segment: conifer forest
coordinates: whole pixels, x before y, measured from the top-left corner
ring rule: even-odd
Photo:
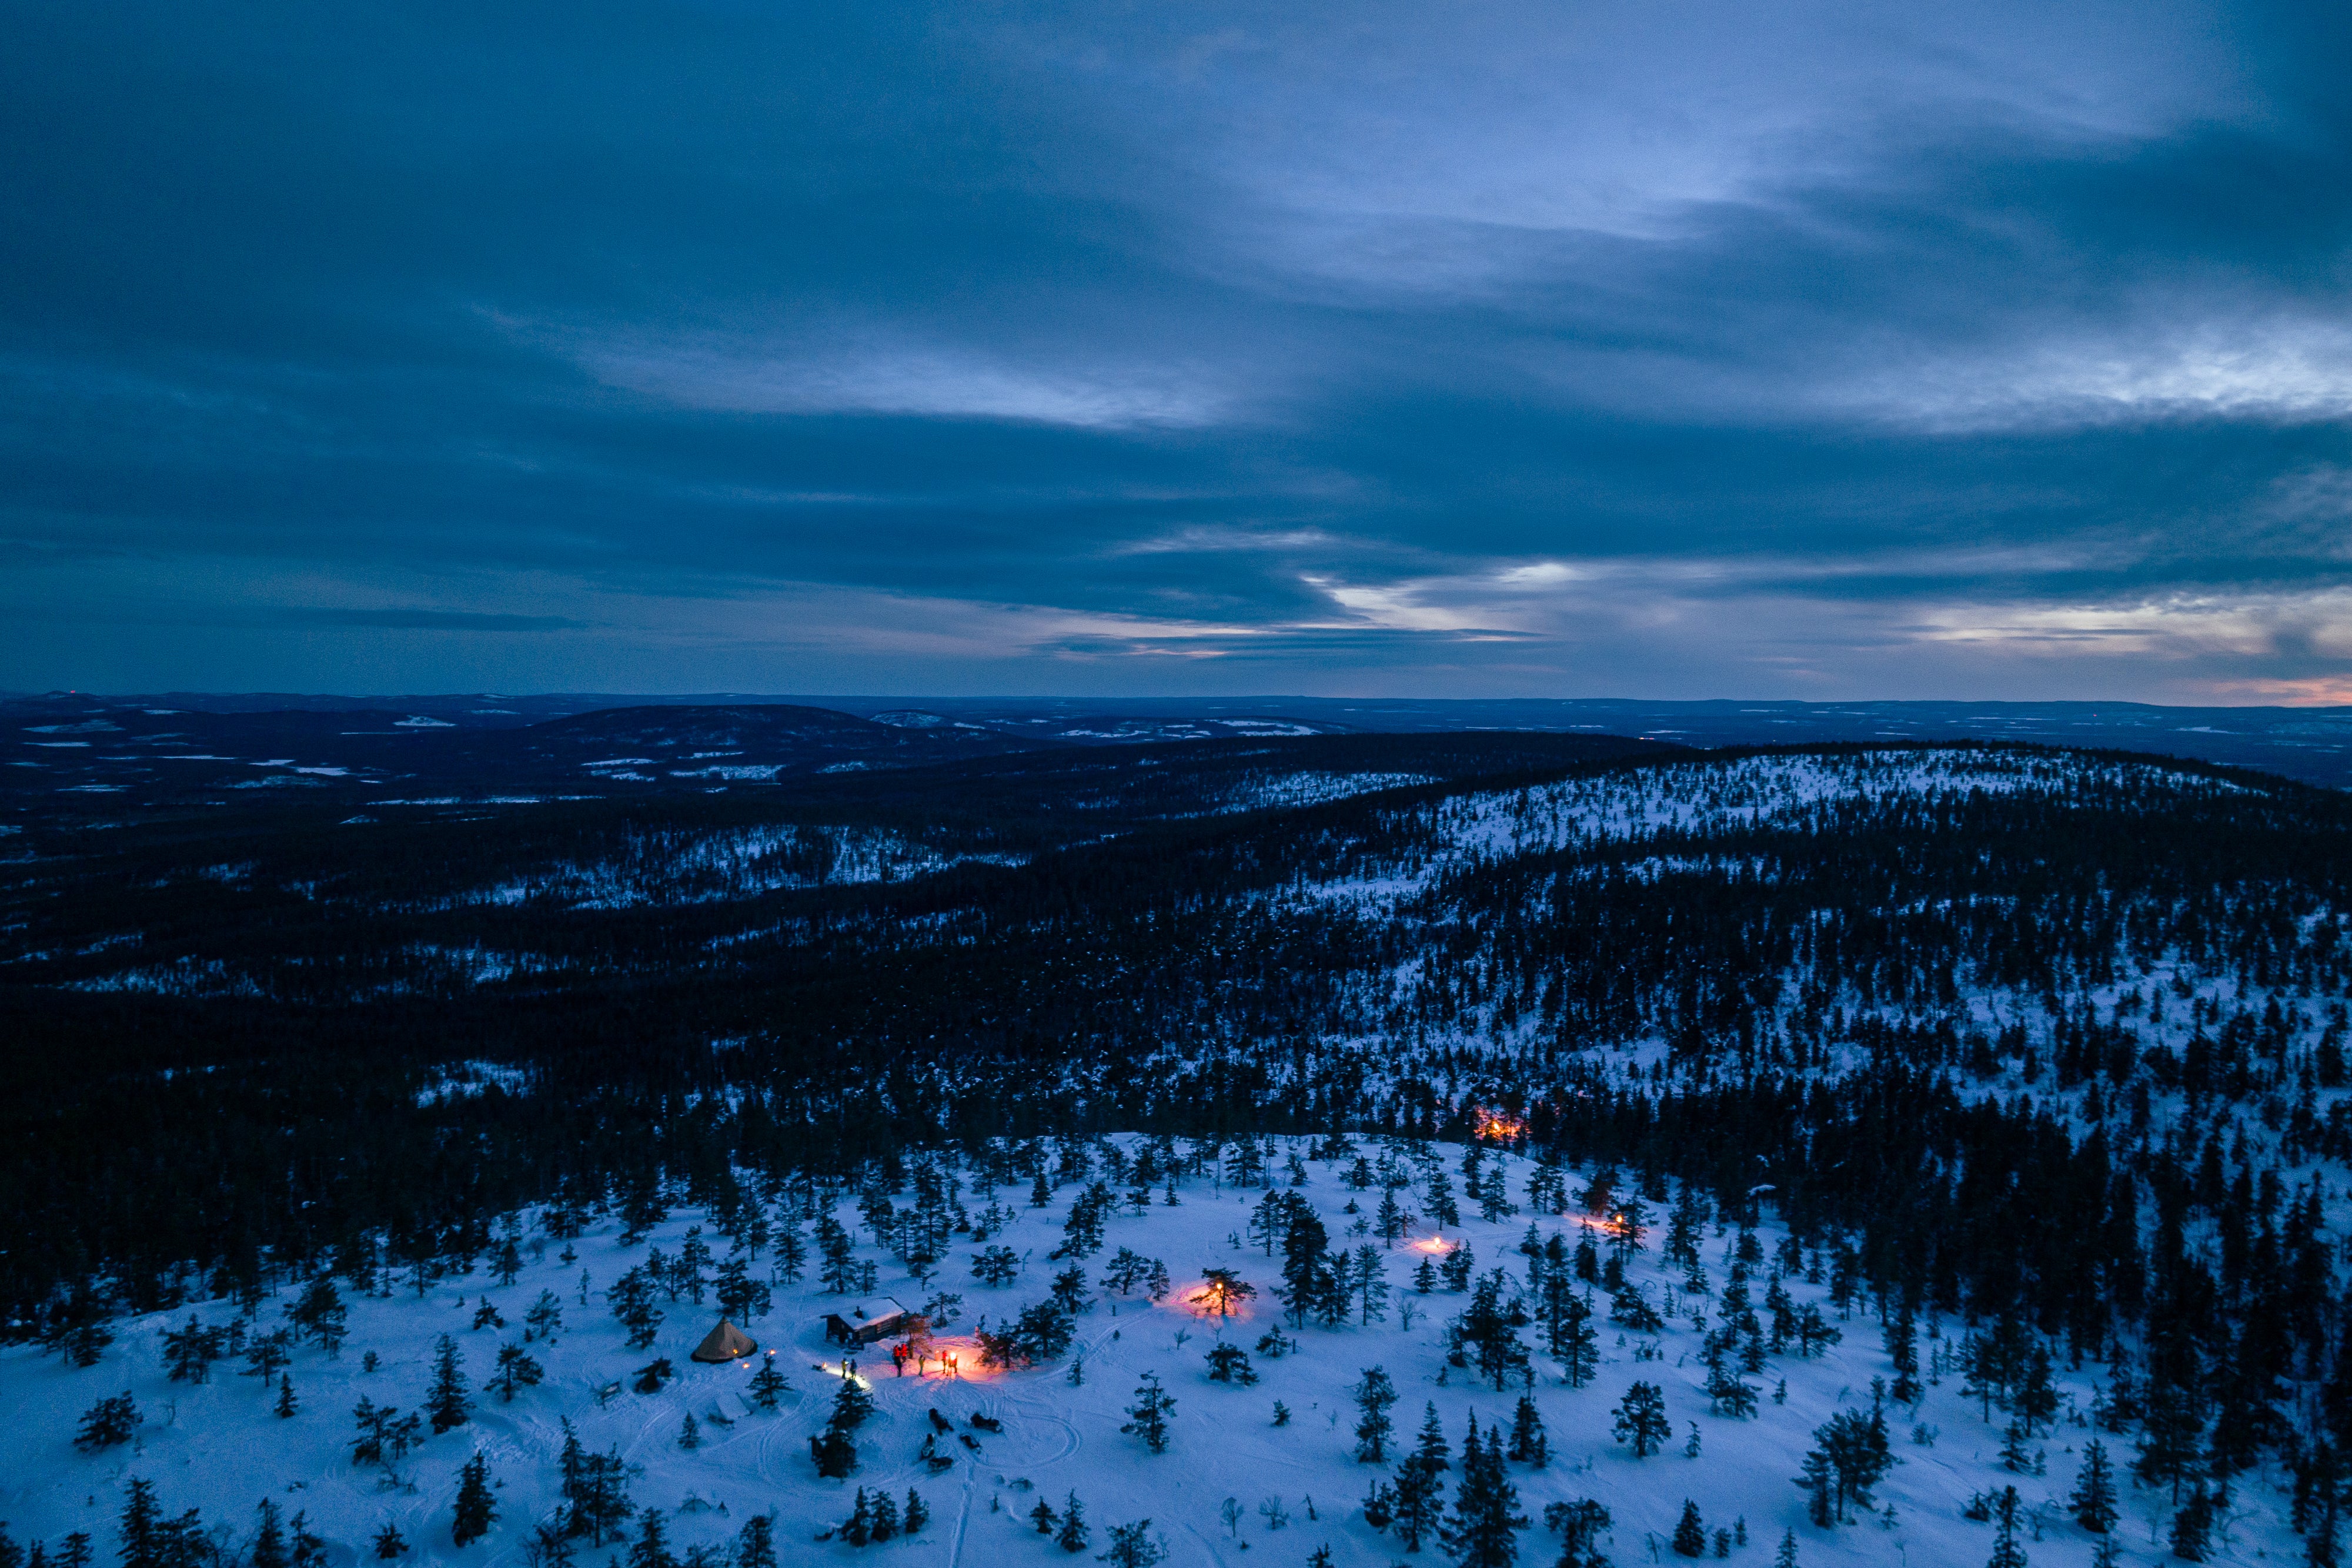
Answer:
[[[401,1560],[590,1568],[760,1568],[828,1562],[1579,1568],[1701,1559],[1789,1567],[2340,1562],[2352,1528],[2352,805],[2337,789],[2181,758],[1976,741],[1700,749],[1590,734],[1238,735],[1086,748],[986,747],[726,778],[645,760],[671,743],[646,718],[568,788],[371,784],[16,810],[0,840],[0,1568],[308,1568]]]

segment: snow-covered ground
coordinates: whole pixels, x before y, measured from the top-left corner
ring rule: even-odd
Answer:
[[[299,1412],[275,1416],[276,1395],[226,1359],[204,1385],[166,1380],[161,1339],[188,1311],[114,1324],[119,1338],[96,1367],[79,1371],[27,1345],[0,1352],[0,1513],[19,1542],[87,1531],[110,1559],[127,1480],[150,1479],[167,1514],[194,1508],[244,1538],[264,1497],[305,1514],[339,1565],[362,1560],[386,1522],[431,1560],[523,1563],[531,1524],[555,1509],[563,1418],[591,1452],[619,1449],[636,1506],[661,1511],[674,1552],[726,1546],[751,1516],[772,1511],[782,1563],[877,1559],[960,1567],[1092,1560],[1111,1525],[1148,1518],[1177,1563],[1302,1563],[1328,1545],[1334,1563],[1391,1564],[1410,1555],[1360,1516],[1367,1487],[1386,1469],[1355,1461],[1349,1386],[1377,1364],[1396,1383],[1399,1441],[1408,1445],[1433,1404],[1458,1458],[1468,1420],[1508,1427],[1521,1387],[1497,1392],[1444,1361],[1444,1325],[1468,1298],[1412,1289],[1417,1264],[1443,1254],[1425,1220],[1393,1248],[1356,1230],[1381,1197],[1343,1184],[1351,1160],[1311,1161],[1295,1190],[1281,1160],[1309,1146],[1283,1141],[1270,1178],[1318,1209],[1337,1248],[1374,1247],[1391,1290],[1386,1321],[1339,1329],[1294,1328],[1295,1354],[1255,1354],[1255,1387],[1210,1382],[1204,1357],[1221,1329],[1189,1305],[1206,1268],[1231,1267],[1260,1292],[1222,1332],[1246,1350],[1279,1321],[1279,1260],[1248,1239],[1247,1222],[1263,1192],[1187,1179],[1175,1207],[1117,1207],[1087,1270],[1097,1303],[1077,1319],[1075,1353],[1033,1371],[983,1373],[966,1336],[961,1378],[896,1375],[885,1345],[861,1356],[877,1409],[857,1437],[861,1469],[849,1482],[818,1479],[809,1452],[837,1393],[840,1358],[820,1324],[843,1301],[809,1277],[775,1287],[772,1310],[745,1325],[793,1384],[774,1414],[749,1399],[758,1359],[703,1367],[688,1359],[719,1312],[661,1297],[665,1319],[652,1350],[630,1351],[601,1292],[656,1247],[674,1258],[695,1224],[723,1259],[729,1246],[698,1211],[678,1211],[640,1246],[622,1246],[609,1219],[575,1242],[575,1260],[533,1229],[515,1283],[502,1287],[488,1269],[380,1299],[351,1299],[350,1337],[335,1358],[306,1344],[290,1366]],[[1874,1318],[1837,1316],[1823,1285],[1787,1280],[1798,1304],[1817,1303],[1844,1337],[1820,1357],[1772,1356],[1752,1420],[1709,1415],[1691,1312],[1713,1309],[1662,1263],[1663,1221],[1628,1275],[1654,1304],[1685,1313],[1652,1337],[1620,1332],[1599,1291],[1600,1374],[1580,1390],[1538,1349],[1532,1396],[1549,1432],[1549,1464],[1508,1467],[1528,1529],[1518,1559],[1534,1568],[1558,1554],[1540,1521],[1548,1503],[1598,1499],[1615,1521],[1605,1548],[1619,1564],[1675,1560],[1665,1544],[1688,1498],[1712,1529],[1746,1528],[1731,1560],[1764,1565],[1793,1528],[1802,1563],[1977,1568],[1991,1551],[1991,1527],[1960,1516],[1971,1493],[2014,1484],[2040,1519],[2024,1544],[2035,1564],[2088,1563],[2095,1544],[2058,1506],[2075,1479],[2097,1368],[2059,1372],[2068,1404],[2042,1439],[2045,1475],[2004,1470],[2000,1435],[1947,1373],[1914,1411],[1890,1411],[1901,1461],[1878,1490],[1879,1514],[1834,1532],[1809,1525],[1795,1477],[1813,1429],[1839,1409],[1868,1409],[1873,1379],[1893,1375]],[[1045,1299],[1075,1185],[1032,1209],[1025,1182],[995,1194],[1015,1215],[986,1245],[1008,1245],[1026,1260],[1013,1284],[991,1290],[971,1278],[975,1243],[961,1236],[928,1288],[874,1244],[850,1201],[836,1210],[887,1293],[913,1307],[936,1290],[962,1292],[964,1315],[939,1332],[953,1338]],[[460,1344],[477,1403],[469,1422],[422,1445],[392,1479],[348,1458],[357,1402],[420,1408],[440,1334]],[[813,1538],[845,1519],[858,1488],[921,1492],[933,1516],[920,1537],[859,1549]],[[1489,1224],[1470,1213],[1443,1237],[1525,1284],[1528,1161],[1492,1154],[1522,1212]],[[2221,1561],[2292,1558],[2273,1479],[2245,1476]],[[563,1330],[530,1346],[547,1379],[505,1404],[481,1386],[542,1290],[561,1299]],[[1612,1411],[1636,1378],[1661,1385],[1675,1431],[1664,1452],[1639,1460],[1612,1437]],[[486,1456],[501,1514],[487,1540],[461,1551],[449,1534],[461,1464]],[[128,1392],[145,1418],[135,1442],[84,1456],[71,1443],[77,1420],[100,1399]],[[1155,1372],[1176,1401],[1169,1452],[1156,1457],[1119,1428],[1142,1376]],[[1159,1304],[1106,1291],[1103,1268],[1121,1247],[1165,1262],[1176,1289]],[[1029,1511],[1076,1492],[1095,1532],[1087,1557],[1073,1560],[1033,1530]],[[2125,1560],[2156,1562],[2157,1500],[2125,1482]],[[659,1394],[597,1393],[660,1356],[678,1374]],[[1720,1288],[1737,1236],[1707,1226],[1704,1268]],[[1589,1221],[1576,1210],[1532,1215],[1538,1235],[1580,1239]],[[936,1446],[953,1464],[937,1474],[919,1458],[934,1408],[954,1427]],[[1952,1348],[1959,1324],[1921,1325],[1922,1365]],[[257,1329],[278,1327],[291,1288],[261,1304]],[[1457,1192],[1464,1149],[1433,1148]],[[194,1309],[203,1322],[227,1324],[236,1309],[216,1301]],[[510,1326],[471,1328],[486,1296]],[[1768,1222],[1757,1233],[1769,1260],[1780,1256],[1781,1231]],[[1426,1209],[1426,1182],[1398,1193],[1407,1208]],[[689,1415],[701,1426],[698,1449],[678,1441]],[[989,1200],[967,1188],[961,1202],[976,1217]],[[1753,1270],[1759,1305],[1773,1264]],[[2120,1469],[2129,1440],[2106,1438]],[[1445,1560],[1433,1542],[1414,1561]]]

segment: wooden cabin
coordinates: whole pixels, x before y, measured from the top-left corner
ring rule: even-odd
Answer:
[[[925,1321],[893,1299],[886,1296],[845,1304],[841,1310],[824,1315],[826,1335],[830,1342],[849,1346],[869,1345],[889,1337],[911,1333]]]

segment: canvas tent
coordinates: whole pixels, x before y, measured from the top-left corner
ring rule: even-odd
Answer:
[[[692,1353],[692,1359],[697,1362],[709,1364],[724,1363],[754,1354],[759,1349],[755,1342],[728,1321],[722,1320]]]

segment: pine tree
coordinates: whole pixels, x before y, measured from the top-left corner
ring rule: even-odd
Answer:
[[[2172,1556],[2188,1562],[2200,1563],[2206,1560],[2216,1508],[2214,1495],[2209,1491],[2205,1480],[2199,1479],[2189,1496],[2176,1513],[2169,1536]]]
[[[1392,1504],[1396,1531],[1410,1552],[1419,1552],[1423,1538],[1435,1531],[1444,1505],[1445,1487],[1441,1472],[1450,1468],[1444,1451],[1444,1438],[1438,1437],[1439,1450],[1433,1453],[1425,1442],[1422,1449],[1402,1459],[1396,1469]]]
[[[132,1396],[128,1392],[99,1400],[80,1419],[73,1447],[87,1454],[129,1441],[144,1418],[139,1411]]]
[[[866,1496],[866,1487],[858,1488],[858,1499],[849,1509],[849,1519],[841,1521],[837,1535],[854,1547],[863,1547],[873,1542],[875,1536],[875,1503]]]
[[[498,1393],[503,1402],[510,1403],[520,1388],[538,1385],[543,1381],[544,1374],[541,1364],[514,1342],[500,1346],[497,1360],[497,1369],[485,1385],[486,1390]]]
[[[1593,1312],[1590,1302],[1576,1291],[1572,1279],[1563,1270],[1556,1270],[1547,1275],[1540,1291],[1548,1348],[1561,1365],[1564,1383],[1570,1387],[1582,1387],[1597,1372],[1599,1334],[1592,1325]]]
[[[678,1568],[676,1560],[669,1552],[659,1510],[648,1505],[640,1514],[640,1530],[637,1539],[631,1544],[626,1559],[627,1568]]]
[[[247,1549],[247,1561],[250,1568],[288,1568],[289,1556],[279,1508],[273,1500],[264,1500],[257,1507],[259,1521],[254,1538]]]
[[[1612,1523],[1609,1509],[1594,1500],[1585,1499],[1572,1502],[1559,1501],[1547,1505],[1544,1515],[1545,1526],[1561,1535],[1561,1549],[1556,1568],[1609,1568],[1609,1561],[1600,1549],[1598,1542]]]
[[[1388,1413],[1399,1397],[1392,1382],[1381,1365],[1366,1370],[1350,1391],[1360,1415],[1353,1432],[1357,1439],[1356,1458],[1360,1463],[1386,1463],[1386,1445],[1393,1430],[1393,1422]]]
[[[1792,1528],[1784,1530],[1784,1536],[1776,1552],[1773,1568],[1798,1568],[1799,1561],[1798,1542]]]
[[[874,1413],[874,1403],[870,1394],[856,1376],[842,1378],[828,1422],[829,1426],[845,1432],[853,1432],[862,1427]]]
[[[2016,1539],[2020,1500],[2014,1485],[2006,1486],[1995,1503],[1998,1532],[1995,1549],[1988,1563],[1988,1568],[2027,1568],[2028,1559]]]
[[[2149,1387],[2142,1435],[2138,1441],[2133,1473],[2144,1483],[2168,1485],[2173,1500],[2178,1502],[2182,1486],[2195,1471],[2202,1457],[2200,1440],[2205,1422],[2190,1389],[2160,1381]]]
[[[1666,1415],[1662,1391],[1656,1385],[1643,1381],[1634,1381],[1614,1413],[1613,1428],[1617,1440],[1630,1445],[1637,1460],[1655,1452],[1672,1435],[1672,1422]]]
[[[126,1481],[127,1495],[118,1522],[122,1568],[163,1568],[165,1527],[151,1480],[134,1477]]]
[[[2015,1473],[2031,1474],[2034,1471],[2034,1456],[2031,1442],[2031,1427],[2021,1413],[2012,1419],[2005,1428],[2000,1456],[2004,1468]]]
[[[1425,1402],[1424,1420],[1418,1435],[1415,1453],[1428,1467],[1433,1474],[1444,1472],[1450,1469],[1451,1447],[1444,1435],[1441,1420],[1433,1402]]]
[[[619,1278],[606,1293],[611,1312],[625,1328],[627,1347],[638,1350],[651,1347],[664,1315],[654,1303],[654,1283],[642,1265],[632,1268]]]
[[[822,1434],[809,1438],[812,1456],[818,1476],[826,1479],[845,1479],[857,1471],[859,1461],[855,1441],[847,1431],[829,1426]]]
[[[929,1511],[918,1491],[910,1488],[907,1495],[902,1514],[902,1531],[909,1537],[919,1534],[929,1521]],[[739,1559],[737,1568],[752,1568]]]
[[[887,1490],[877,1490],[871,1500],[870,1515],[870,1539],[878,1543],[896,1538],[899,1526],[896,1500]]]
[[[1149,1518],[1111,1527],[1108,1549],[1096,1559],[1109,1563],[1112,1568],[1156,1568],[1167,1556],[1167,1546],[1150,1534],[1151,1521]],[[1170,1192],[1173,1192],[1173,1176],[1171,1172]]]
[[[1915,1404],[1925,1391],[1917,1379],[1918,1364],[1915,1312],[1907,1298],[1885,1330],[1885,1346],[1897,1375],[1888,1395],[1898,1405]]]
[[[1059,1526],[1054,1536],[1055,1543],[1066,1552],[1075,1554],[1084,1550],[1090,1543],[1091,1532],[1086,1521],[1082,1503],[1073,1490],[1068,1493],[1060,1518]]]
[[[462,1354],[454,1338],[445,1333],[437,1339],[435,1379],[425,1406],[434,1434],[437,1436],[467,1422],[473,1406],[462,1371]]]
[[[290,1419],[299,1413],[299,1402],[289,1374],[281,1374],[278,1380],[278,1393],[273,1407],[275,1415],[283,1419]]]
[[[372,1539],[374,1556],[381,1561],[393,1561],[404,1554],[408,1549],[408,1544],[394,1523],[387,1521],[375,1533]]]
[[[1681,1516],[1671,1540],[1672,1549],[1680,1555],[1696,1558],[1705,1556],[1707,1546],[1707,1534],[1699,1509],[1694,1500],[1686,1499]]]
[[[298,1511],[288,1522],[289,1546],[289,1568],[324,1568],[328,1561],[324,1539],[308,1527],[306,1511]]]
[[[1050,1538],[1057,1525],[1059,1515],[1050,1503],[1041,1498],[1029,1512],[1035,1532]]]
[[[1175,1408],[1175,1400],[1162,1390],[1156,1374],[1147,1373],[1136,1391],[1136,1402],[1125,1410],[1129,1418],[1120,1428],[1123,1433],[1141,1437],[1150,1451],[1155,1455],[1166,1452],[1169,1441],[1169,1417]]]
[[[455,1504],[453,1540],[457,1546],[463,1548],[488,1533],[497,1515],[496,1501],[488,1480],[486,1457],[478,1450],[462,1469],[460,1486]]]
[[[1482,1442],[1474,1416],[1463,1448],[1462,1478],[1454,1500],[1454,1511],[1440,1533],[1444,1542],[1461,1568],[1513,1568],[1517,1555],[1517,1534],[1529,1521],[1517,1512],[1517,1495],[1505,1468],[1498,1433],[1489,1433]]]
[[[1515,1410],[1508,1458],[1538,1469],[1547,1466],[1549,1458],[1548,1438],[1544,1424],[1531,1397],[1523,1394],[1518,1400]]]
[[[700,1427],[692,1412],[688,1411],[685,1414],[677,1444],[681,1449],[690,1452],[698,1450],[701,1444]]]
[[[791,1385],[777,1369],[773,1352],[770,1352],[750,1383],[750,1391],[753,1403],[761,1410],[773,1411],[779,1407],[781,1394],[790,1390]]]
[[[2119,1518],[2117,1495],[2111,1465],[2105,1446],[2095,1437],[2086,1444],[2084,1462],[2075,1486],[2066,1504],[2080,1526],[2091,1533],[2104,1535],[2110,1531]]]
[[[773,1515],[756,1514],[747,1520],[740,1531],[733,1554],[733,1568],[777,1568]],[[910,1492],[908,1534],[913,1532],[914,1495]]]
[[[1247,1353],[1238,1346],[1221,1341],[1208,1350],[1206,1356],[1209,1366],[1209,1380],[1244,1385],[1255,1385],[1258,1380]]]

